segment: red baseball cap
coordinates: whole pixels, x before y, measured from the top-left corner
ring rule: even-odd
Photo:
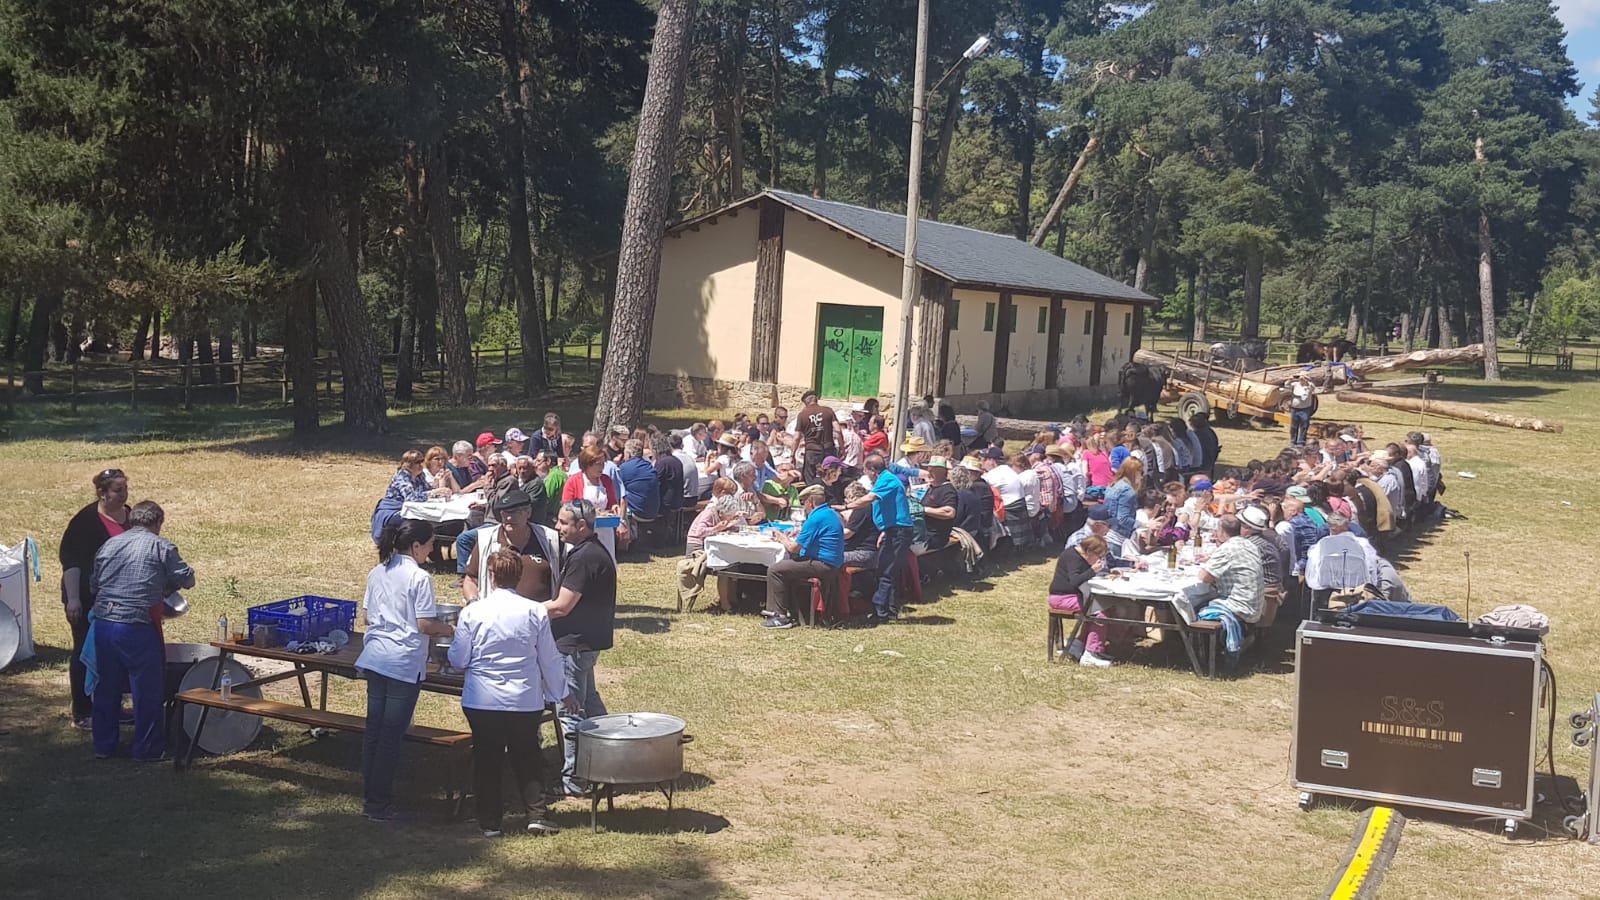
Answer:
[[[493,433],[487,431],[479,434],[476,440],[476,446],[481,449],[486,446],[493,445],[498,445],[502,443]]]

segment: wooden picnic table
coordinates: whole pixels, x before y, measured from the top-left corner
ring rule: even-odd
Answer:
[[[1221,633],[1220,622],[1196,619],[1194,606],[1182,592],[1185,587],[1199,583],[1191,572],[1170,578],[1162,578],[1156,573],[1133,573],[1125,578],[1096,577],[1085,584],[1084,599],[1077,613],[1051,608],[1047,638],[1049,657],[1052,661],[1059,659],[1059,652],[1086,633],[1091,621],[1143,629],[1153,628],[1175,633],[1183,646],[1194,673],[1201,677],[1215,677],[1217,646]],[[1100,600],[1139,607],[1141,618],[1112,617],[1096,609]],[[1067,619],[1075,620],[1070,634],[1065,632],[1064,624]],[[1155,616],[1145,615],[1150,610],[1159,611]]]
[[[184,690],[175,697],[179,704],[189,703],[202,707],[195,732],[184,751],[174,756],[174,764],[180,771],[190,766],[211,709],[232,711],[338,731],[357,732],[365,731],[365,716],[327,711],[329,677],[361,678],[355,664],[363,649],[363,634],[353,633],[348,644],[332,653],[299,654],[282,647],[260,647],[234,640],[211,642],[221,653],[211,687]],[[231,686],[235,692],[292,679],[298,682],[302,705],[237,695],[224,699],[218,687],[228,658],[245,657],[289,663],[293,668]],[[467,789],[470,770],[471,732],[412,725],[404,736],[406,741],[449,749],[454,757],[453,776],[446,784],[458,811]],[[420,690],[460,697],[465,681],[461,673],[446,672],[430,661]],[[309,674],[320,675],[318,704],[314,708],[307,679]],[[540,719],[555,722],[558,745],[561,739],[560,728],[553,706],[547,706]]]

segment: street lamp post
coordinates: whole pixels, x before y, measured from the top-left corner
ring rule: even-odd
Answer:
[[[917,241],[920,206],[923,143],[926,114],[926,89],[925,84],[929,20],[929,0],[919,0],[909,154],[901,304],[901,313],[894,418],[896,432],[903,437],[909,422],[910,396],[910,372],[915,305],[919,284],[917,261]],[[981,55],[990,47],[991,39],[984,34],[973,43],[935,85],[934,91],[962,66]]]

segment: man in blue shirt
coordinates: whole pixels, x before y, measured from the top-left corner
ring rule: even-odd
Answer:
[[[911,549],[913,526],[905,485],[887,467],[882,455],[874,454],[865,460],[864,471],[874,482],[870,492],[847,504],[848,510],[872,504],[874,522],[880,529],[878,568],[879,582],[873,597],[873,612],[869,615],[868,624],[874,625],[898,619],[899,607],[895,600],[895,587]]]
[[[625,444],[623,462],[617,467],[621,482],[619,486],[626,495],[629,514],[643,520],[653,520],[659,517],[661,506],[660,488],[655,467],[643,457],[643,442],[638,440],[628,440]]]
[[[782,543],[790,557],[769,567],[766,611],[769,617],[761,627],[772,629],[786,629],[794,626],[794,611],[788,597],[791,588],[798,586],[803,595],[806,579],[836,579],[844,560],[843,522],[838,513],[826,504],[826,489],[821,485],[812,485],[800,492],[800,501],[806,517],[797,534],[792,538],[778,529],[769,530],[770,536]]]

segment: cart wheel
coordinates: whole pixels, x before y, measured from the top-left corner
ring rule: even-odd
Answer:
[[[1591,723],[1591,713],[1586,710],[1571,714],[1569,721],[1570,727],[1576,730],[1587,729]]]
[[[1593,732],[1587,729],[1572,732],[1571,741],[1573,746],[1581,748],[1589,746],[1592,740]]]
[[[1178,401],[1178,411],[1180,416],[1186,422],[1196,414],[1210,411],[1210,404],[1205,394],[1194,391],[1183,394]]]
[[[1503,830],[1504,835],[1508,838],[1515,837],[1519,826],[1519,820],[1512,818],[1504,819]]]
[[[1316,804],[1317,798],[1315,794],[1308,792],[1301,792],[1299,795],[1298,805],[1301,810],[1309,812]]]
[[[1577,815],[1568,815],[1563,820],[1563,828],[1570,836],[1576,839],[1583,837],[1583,831],[1584,817]]]

